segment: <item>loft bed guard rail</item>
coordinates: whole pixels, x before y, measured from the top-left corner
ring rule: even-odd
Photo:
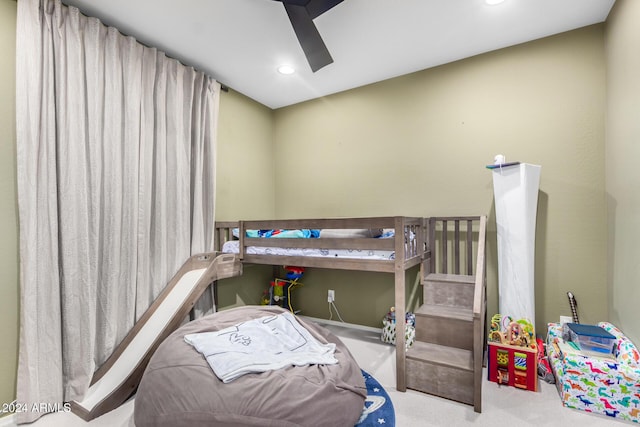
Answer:
[[[238,255],[242,262],[252,264],[283,265],[287,264],[308,267],[369,271],[394,273],[398,268],[405,270],[421,263],[428,252],[426,234],[426,222],[424,218],[406,217],[374,217],[370,218],[349,218],[243,221],[224,221],[216,222],[216,248],[223,250],[225,242],[239,240]],[[324,237],[307,239],[291,238],[276,238],[246,237],[249,230],[294,230],[296,229],[331,230],[393,230],[393,238],[363,237]],[[327,248],[346,251],[389,251],[392,255],[387,259],[377,259],[341,257],[322,257],[291,255],[279,255],[266,249],[264,253],[256,254],[249,253],[249,247],[272,248],[300,248],[321,250]]]
[[[481,319],[484,326],[484,311],[486,304],[486,224],[487,220],[486,216],[470,216],[468,217],[433,217],[427,219],[427,246],[432,249],[433,254],[423,266],[422,273],[424,280],[428,274],[435,273],[473,276],[475,280],[473,304],[472,310],[474,319]]]
[[[428,241],[427,245],[433,249],[434,255],[430,260],[430,264],[427,273],[435,273],[474,276],[478,270],[477,259],[479,246],[484,247],[484,234],[486,230],[486,216],[462,216],[460,217],[432,217],[427,219],[426,237]]]

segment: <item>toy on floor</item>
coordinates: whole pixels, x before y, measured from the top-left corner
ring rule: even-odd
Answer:
[[[396,318],[395,307],[391,307],[389,311],[382,320],[383,328],[382,327],[381,341],[386,343],[395,345],[396,341]],[[406,324],[405,329],[405,348],[408,349],[415,343],[415,323],[416,321],[415,314],[411,312],[406,312],[405,319]]]
[[[514,320],[508,316],[503,316],[496,314],[491,319],[489,335],[489,367],[488,372],[489,380],[495,382],[499,385],[508,385],[527,390],[537,391],[537,347],[533,325],[527,319]]]
[[[294,310],[291,303],[291,291],[297,287],[304,285],[298,281],[304,274],[304,267],[288,266],[284,267],[286,279],[275,278],[274,280],[270,282],[270,287],[264,291],[261,300],[261,305],[277,305],[283,308],[287,309],[293,313],[298,313],[299,311]]]
[[[546,347],[544,342],[541,338],[537,338],[536,341],[538,352],[537,356],[538,358],[538,376],[544,381],[550,384],[555,384],[555,378],[551,369],[546,353]]]
[[[508,372],[509,362],[509,351],[502,349],[497,349],[496,353],[497,373],[497,383],[509,385],[509,376]]]

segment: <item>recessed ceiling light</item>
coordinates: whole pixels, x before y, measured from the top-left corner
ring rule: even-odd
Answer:
[[[296,70],[292,67],[288,65],[283,65],[278,67],[278,72],[282,74],[289,75],[294,73],[295,71]]]
[[[496,5],[501,3],[505,1],[506,0],[485,0],[485,3],[489,5]]]

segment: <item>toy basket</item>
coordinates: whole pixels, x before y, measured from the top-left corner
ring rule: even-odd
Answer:
[[[396,325],[395,314],[392,310],[382,320],[383,325],[381,337],[381,341],[390,344],[395,345],[396,339]],[[415,340],[415,316],[412,312],[407,312],[406,315],[405,340],[405,348],[407,349],[411,347]]]

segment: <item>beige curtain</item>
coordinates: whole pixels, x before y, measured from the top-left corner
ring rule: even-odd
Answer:
[[[93,372],[110,354],[190,254],[213,250],[215,140],[220,86],[213,79],[123,35],[57,0],[19,0],[17,27],[17,146],[21,279],[21,314],[17,400],[27,404],[60,402],[83,398]],[[40,413],[19,413],[19,422],[34,421]]]

